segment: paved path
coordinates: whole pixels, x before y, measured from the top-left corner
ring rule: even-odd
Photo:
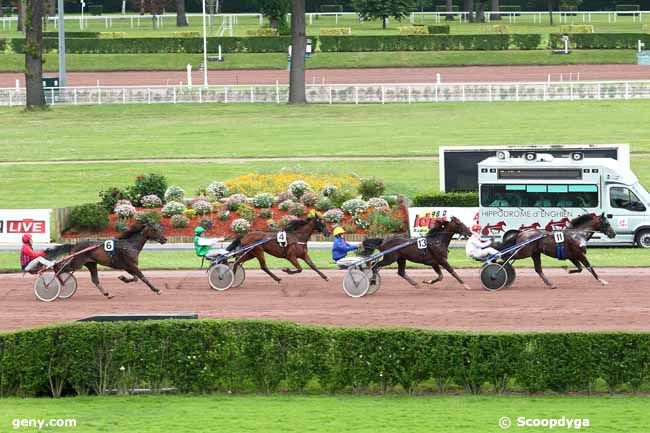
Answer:
[[[500,82],[523,81],[546,81],[550,73],[553,81],[567,80],[571,79],[590,80],[650,80],[650,67],[635,65],[606,65],[517,66],[436,67],[432,68],[380,68],[358,69],[315,69],[306,71],[306,79],[308,83],[344,84],[353,83],[432,83],[436,81],[436,73],[440,73],[442,82]],[[164,85],[177,84],[186,82],[186,73],[182,71],[127,71],[123,72],[73,72],[68,74],[68,83],[72,86],[97,86],[98,80],[102,86],[152,85]],[[288,83],[289,77],[287,70],[231,70],[229,71],[209,71],[209,83],[214,85],[263,84]],[[14,73],[1,73],[0,78],[0,87],[13,87],[18,79],[24,87],[24,74]],[[202,84],[202,72],[194,72],[193,79],[194,84]]]

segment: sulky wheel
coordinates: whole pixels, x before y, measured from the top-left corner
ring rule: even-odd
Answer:
[[[343,281],[343,290],[349,297],[358,298],[367,294],[370,286],[370,280],[368,276],[364,271],[355,268],[349,270],[346,274]]]
[[[58,278],[61,283],[61,290],[58,297],[62,299],[67,299],[72,297],[76,293],[77,289],[77,282],[76,278],[72,273],[66,272],[61,272],[58,276]]]
[[[229,265],[230,268],[233,272],[234,276],[234,280],[231,286],[231,288],[236,288],[242,285],[245,280],[246,275],[245,274],[245,270],[241,264],[237,264],[235,269],[233,271],[233,265]]]
[[[229,289],[233,285],[234,279],[234,275],[232,271],[228,265],[224,264],[215,264],[210,267],[207,272],[210,286],[215,290],[222,291]]]
[[[369,295],[373,294],[380,288],[381,284],[381,278],[379,272],[370,270],[366,270],[365,272],[369,279],[370,285],[369,283],[369,288],[367,294]],[[374,272],[374,276],[373,278],[373,274]]]
[[[480,275],[481,283],[484,288],[489,291],[495,291],[499,290],[505,286],[507,281],[507,272],[505,268],[501,265],[497,263],[490,263],[482,268]]]
[[[54,272],[44,272],[39,274],[34,284],[34,295],[40,300],[44,302],[50,302],[56,300],[61,291],[61,283]]]
[[[514,282],[516,278],[516,272],[514,268],[511,263],[506,263],[502,266],[505,268],[507,275],[507,279],[506,283],[504,287],[510,287]]]

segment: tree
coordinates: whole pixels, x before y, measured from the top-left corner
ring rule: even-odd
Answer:
[[[140,15],[144,15],[146,13],[151,13],[152,17],[152,26],[155,31],[158,27],[158,23],[157,16],[161,14],[165,8],[172,4],[176,2],[176,0],[130,0],[133,5],[140,10]]]
[[[20,32],[24,32],[25,10],[24,0],[14,0],[10,3],[17,9],[17,31]]]
[[[476,19],[474,19],[478,22],[485,22],[485,10],[487,3],[488,0],[479,0],[479,8],[476,14]]]
[[[24,5],[26,18],[24,23],[25,31],[25,70],[26,92],[26,109],[45,108],[45,100],[42,81],[43,75],[43,41],[42,24],[44,12],[44,5],[42,0],[25,0]]]
[[[386,30],[388,17],[392,17],[399,21],[408,16],[414,8],[414,0],[353,0],[353,6],[363,20],[370,19],[382,19],[382,28]]]
[[[256,0],[260,13],[269,19],[270,26],[271,28],[280,29],[282,24],[286,22],[286,17],[293,6],[292,0]]]
[[[474,0],[463,0],[463,7],[464,11],[468,13],[467,17],[467,21],[470,22],[474,22]]]
[[[501,15],[495,12],[498,12],[500,8],[500,4],[499,0],[491,0],[491,11],[493,12],[490,16],[490,20],[501,20]]]
[[[306,104],[305,79],[305,61],[306,39],[305,4],[305,0],[291,0],[291,23],[292,45],[292,55],[290,73],[289,104]]]
[[[452,14],[453,10],[453,0],[446,0],[445,3],[445,9],[447,13],[446,17],[445,18],[446,21],[453,21],[454,19],[454,15]]]
[[[176,23],[177,27],[183,27],[188,26],[188,23],[185,10],[185,0],[175,0],[176,8]]]

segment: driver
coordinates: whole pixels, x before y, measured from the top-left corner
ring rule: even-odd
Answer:
[[[31,234],[23,234],[22,241],[23,244],[20,253],[20,261],[22,270],[29,273],[34,273],[38,271],[40,266],[44,266],[47,270],[53,266],[55,262],[45,259],[46,253],[42,251],[40,252],[34,251],[32,247],[32,238]]]
[[[194,231],[195,234],[194,239],[194,245],[197,256],[207,258],[205,259],[211,260],[215,258],[220,255],[228,253],[227,249],[219,248],[214,248],[215,244],[219,242],[223,241],[223,238],[206,238],[202,236],[207,232],[203,227],[197,226]]]
[[[471,227],[472,235],[468,240],[466,244],[466,255],[471,258],[480,260],[499,253],[499,251],[491,247],[492,243],[490,240],[482,241],[480,233],[482,229],[480,224],[476,223]]]
[[[348,243],[344,238],[345,230],[341,227],[335,227],[332,233],[334,237],[332,248],[332,258],[340,268],[346,268],[350,265],[359,261],[358,257],[347,257],[348,252],[358,249],[359,246]]]

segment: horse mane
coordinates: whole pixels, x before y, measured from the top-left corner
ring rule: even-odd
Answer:
[[[305,220],[297,219],[289,222],[284,228],[285,231],[289,232],[294,231],[306,225],[310,222],[309,219]]]
[[[426,235],[427,237],[432,236],[434,236],[439,233],[444,229],[445,229],[448,223],[448,221],[440,221],[439,224],[434,224],[428,231]]]
[[[134,235],[140,233],[141,233],[145,226],[145,225],[140,223],[136,223],[128,228],[127,230],[119,234],[116,238],[117,239],[128,239]]]
[[[593,218],[594,214],[592,213],[588,213],[579,216],[573,219],[569,222],[569,226],[573,228],[575,228],[589,221]]]

